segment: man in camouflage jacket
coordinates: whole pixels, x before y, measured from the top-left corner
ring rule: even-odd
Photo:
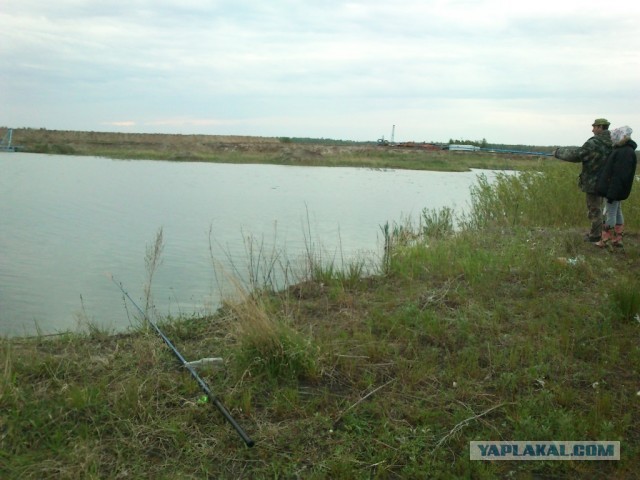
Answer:
[[[586,201],[588,213],[588,217],[591,222],[591,228],[587,239],[592,242],[598,242],[601,237],[603,218],[603,198],[597,194],[596,185],[599,175],[606,162],[607,158],[613,149],[609,129],[610,122],[603,118],[594,120],[592,131],[594,136],[587,140],[582,147],[557,148],[554,152],[554,157],[566,161],[576,163],[583,163],[578,184],[580,188],[586,195]]]

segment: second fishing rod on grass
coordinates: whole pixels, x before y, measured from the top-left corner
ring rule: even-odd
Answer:
[[[246,433],[212,391],[208,385],[197,372],[194,367],[194,362],[187,362],[183,356],[166,335],[162,331],[154,321],[150,319],[142,309],[131,297],[121,284],[111,274],[107,274],[113,283],[119,288],[123,295],[127,298],[143,317],[151,326],[178,359],[182,365],[186,368],[198,384],[201,389],[220,412],[227,421],[236,431],[248,447],[253,447],[255,443]]]

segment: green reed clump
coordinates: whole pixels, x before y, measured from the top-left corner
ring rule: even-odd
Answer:
[[[495,180],[490,182],[485,175],[480,175],[477,184],[471,188],[472,209],[469,213],[462,216],[461,223],[467,228],[473,229],[491,226],[526,227],[573,227],[587,225],[587,213],[584,193],[578,188],[577,181],[580,166],[563,162],[547,162],[539,164],[539,168],[512,173],[500,173]],[[635,193],[623,203],[626,223],[640,225],[640,194]],[[636,179],[634,190],[640,190],[640,180]]]
[[[434,238],[444,238],[450,235],[454,232],[455,215],[453,210],[448,207],[444,207],[439,210],[423,208],[421,214],[419,227],[423,236]]]
[[[637,281],[630,281],[625,279],[612,286],[609,292],[610,304],[610,311],[613,321],[619,321],[626,322],[634,320],[640,322],[640,283]]]
[[[264,376],[270,380],[287,381],[306,378],[314,378],[317,374],[318,350],[310,337],[306,337],[297,331],[292,325],[269,306],[269,299],[259,294],[250,294],[238,287],[239,298],[232,300],[226,300],[223,309],[230,313],[239,349],[236,354],[236,366],[239,371],[246,372],[256,376]]]
[[[487,226],[502,226],[517,227],[574,225],[586,216],[584,194],[577,188],[573,169],[569,166],[561,164],[541,164],[539,169],[512,173],[499,173],[494,181],[490,182],[485,175],[479,175],[477,184],[471,188],[472,210],[465,218],[464,225],[470,228],[483,228]]]
[[[420,249],[428,239],[441,239],[454,234],[454,228],[455,218],[453,210],[445,206],[439,210],[424,208],[418,220],[417,225],[411,218],[406,217],[398,221],[390,222],[385,222],[380,228],[383,238],[384,246],[382,262],[382,268],[383,272],[388,272],[391,265],[392,256],[396,255],[400,251],[411,246],[416,246]]]
[[[252,375],[257,376],[264,375],[267,379],[285,383],[299,380],[316,378],[318,373],[317,356],[317,350],[309,338],[303,336],[282,320],[276,320],[268,330],[254,324],[254,330],[246,330],[241,334],[239,346],[240,350],[237,355],[237,368],[242,369]]]

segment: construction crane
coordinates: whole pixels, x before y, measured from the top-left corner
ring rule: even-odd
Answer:
[[[395,130],[396,124],[392,126],[391,138],[390,142],[383,137],[377,140],[377,143],[382,146],[388,146],[391,142],[392,146],[395,142]]]

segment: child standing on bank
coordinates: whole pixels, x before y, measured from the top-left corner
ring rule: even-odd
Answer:
[[[622,237],[624,229],[624,220],[621,202],[629,197],[634,182],[637,160],[635,152],[637,145],[631,138],[632,129],[628,125],[611,130],[611,138],[613,150],[609,156],[596,184],[597,193],[606,199],[605,221],[603,227],[600,241],[594,244],[601,248],[609,244],[622,248]]]

